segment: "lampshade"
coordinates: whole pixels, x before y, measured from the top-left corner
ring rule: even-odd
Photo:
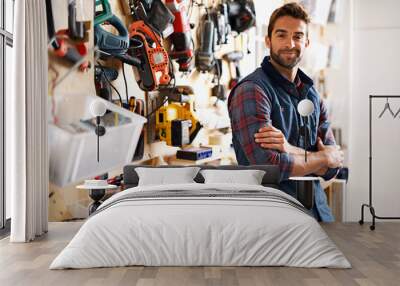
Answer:
[[[308,99],[303,99],[305,100],[301,100],[298,105],[297,108],[298,111],[301,116],[308,116],[313,113],[314,109],[314,105],[312,101]]]
[[[103,116],[105,114],[106,110],[106,106],[104,102],[100,100],[94,100],[90,105],[90,111],[92,115],[97,117],[98,116]]]

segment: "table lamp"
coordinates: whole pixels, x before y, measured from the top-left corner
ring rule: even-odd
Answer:
[[[299,102],[297,109],[299,113],[304,119],[304,124],[301,129],[303,130],[304,137],[305,161],[306,163],[307,161],[307,149],[309,145],[308,142],[310,139],[308,135],[309,134],[308,117],[309,115],[313,113],[314,109],[314,105],[312,101],[308,99],[304,99]]]
[[[106,111],[106,106],[104,102],[99,99],[93,101],[90,106],[90,111],[91,115],[96,117],[96,125],[95,132],[97,136],[97,162],[99,162],[99,137],[104,135],[106,131],[104,126],[100,125],[100,117],[104,115]]]

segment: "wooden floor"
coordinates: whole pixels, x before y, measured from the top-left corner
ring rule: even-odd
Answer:
[[[49,264],[63,248],[81,226],[81,222],[71,222],[67,223],[50,223],[48,234],[34,242],[27,244],[10,244],[7,238],[0,241],[0,286],[35,285],[69,286],[82,285],[132,285],[143,286],[164,285],[168,286],[191,285],[223,285],[230,286],[241,285],[245,286],[280,285],[378,285],[386,286],[400,285],[400,223],[378,223],[375,231],[370,231],[368,225],[360,226],[356,223],[346,224],[328,224],[323,226],[332,239],[344,253],[352,264],[353,268],[348,270],[334,269],[312,269],[281,267],[137,267],[109,268],[78,270],[48,270]]]

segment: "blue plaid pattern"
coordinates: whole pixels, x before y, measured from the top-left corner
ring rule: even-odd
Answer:
[[[228,101],[228,107],[233,135],[233,143],[238,163],[244,165],[270,164],[279,166],[281,173],[280,188],[287,193],[295,196],[295,182],[288,180],[293,169],[294,159],[292,155],[287,153],[282,153],[276,150],[265,149],[255,142],[254,135],[259,129],[267,124],[271,124],[282,132],[289,143],[294,146],[304,148],[304,143],[299,136],[299,129],[303,122],[296,109],[298,102],[304,98],[308,98],[314,103],[315,109],[309,120],[311,132],[310,136],[311,146],[308,151],[317,151],[317,138],[320,137],[325,145],[336,145],[328,117],[328,112],[324,103],[313,86],[313,81],[299,69],[295,83],[290,82],[275,69],[269,61],[267,56],[259,69],[246,77],[231,91]],[[327,204],[326,196],[319,183],[315,182],[315,206],[314,213],[316,217],[324,221],[334,221],[331,212]],[[326,180],[333,178],[337,173],[338,169],[329,169],[322,177]]]

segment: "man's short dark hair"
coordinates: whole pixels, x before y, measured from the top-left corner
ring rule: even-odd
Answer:
[[[272,14],[269,21],[268,30],[268,37],[270,37],[271,39],[273,29],[276,21],[280,18],[285,16],[289,16],[298,19],[302,20],[307,24],[311,23],[310,22],[310,18],[306,10],[300,5],[296,3],[288,3],[279,8],[276,9]]]

